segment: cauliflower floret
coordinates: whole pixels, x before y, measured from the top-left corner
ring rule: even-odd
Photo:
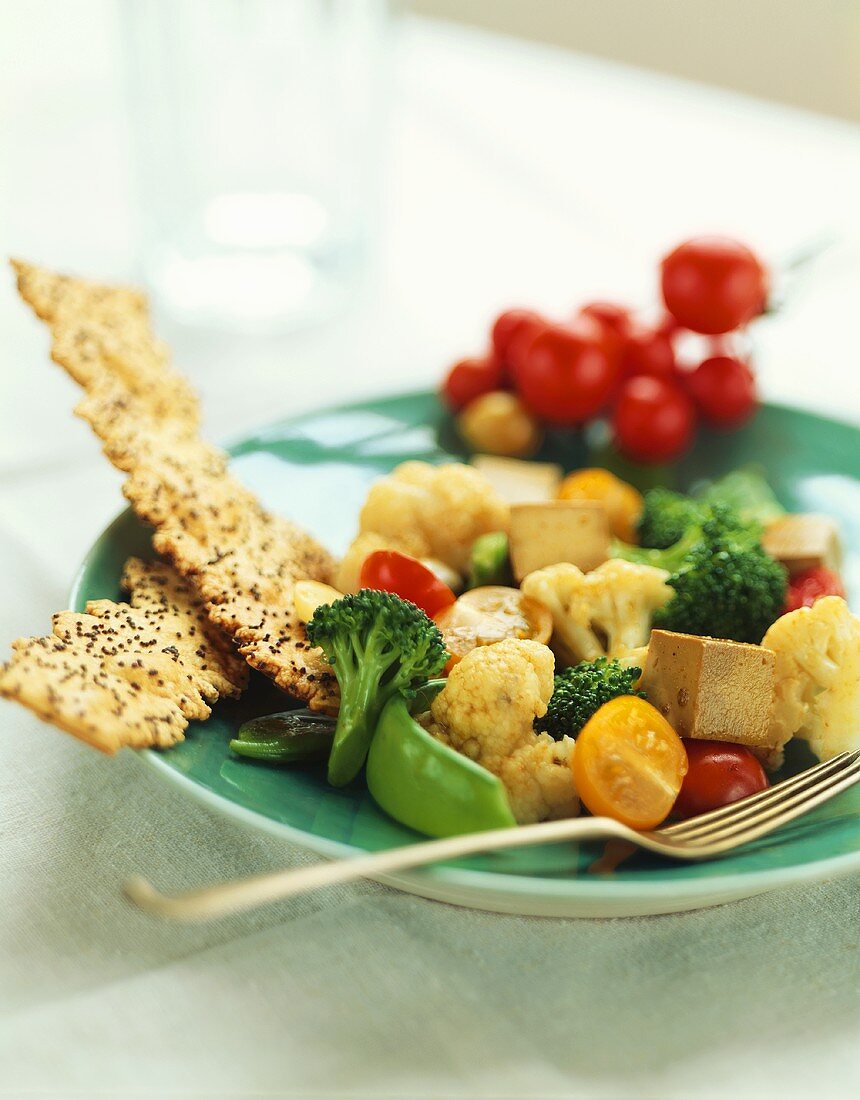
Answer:
[[[505,757],[524,744],[524,731],[531,731],[534,719],[545,716],[554,685],[554,660],[551,651],[544,645],[529,640],[508,639],[471,651],[452,669],[445,688],[433,700],[431,712],[435,721],[450,731],[451,743],[458,751],[481,763],[486,755]]]
[[[822,760],[860,747],[860,619],[850,612],[844,599],[836,595],[818,599],[811,608],[805,607],[782,616],[767,631],[761,645],[775,653],[775,703],[771,729],[774,743],[780,747],[795,735],[807,740],[812,751]]]
[[[560,563],[530,574],[522,582],[521,591],[547,607],[553,615],[553,646],[561,662],[570,665],[604,656],[622,658],[646,645],[649,638],[653,613],[671,598],[672,590],[667,583],[668,572],[652,567],[613,558],[587,574],[570,563]]]
[[[473,542],[481,534],[507,529],[509,524],[509,506],[496,492],[484,474],[471,466],[455,463],[436,466],[417,461],[410,461],[400,465],[389,475],[372,486],[360,515],[360,533],[372,532],[381,537],[410,540],[422,546],[415,556],[437,558],[461,574],[466,571]]]
[[[535,734],[533,720],[544,715],[554,687],[554,659],[551,650],[537,642],[509,639],[471,651],[453,669],[444,688],[432,702],[429,730],[446,743],[497,775],[506,787],[515,819],[521,824],[552,818],[575,816],[579,807],[569,762],[574,743],[568,738],[556,743],[548,734]]]
[[[515,751],[510,757],[501,759],[497,773],[507,789],[513,814],[519,824],[527,824],[549,819],[556,819],[576,816],[579,811],[579,800],[575,791],[570,763],[575,741],[567,736],[557,743],[547,734],[537,734],[533,743]]]

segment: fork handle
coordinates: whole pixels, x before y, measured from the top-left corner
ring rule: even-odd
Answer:
[[[183,921],[207,920],[246,910],[272,901],[284,899],[322,887],[367,878],[375,879],[387,874],[436,862],[499,849],[522,847],[564,840],[639,839],[634,831],[609,818],[588,817],[562,820],[474,833],[399,847],[381,852],[236,880],[172,895],[161,894],[142,876],[129,877],[123,888],[127,898],[140,908],[161,916]]]

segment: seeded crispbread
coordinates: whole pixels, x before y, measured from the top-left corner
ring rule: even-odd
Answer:
[[[123,491],[139,516],[155,528],[153,546],[197,589],[211,621],[231,637],[248,663],[314,709],[336,711],[338,703],[336,678],[318,651],[309,646],[303,626],[292,612],[292,588],[297,579],[329,580],[335,564],[327,551],[299,528],[265,510],[257,498],[228,472],[226,456],[199,437],[197,401],[184,379],[170,367],[167,349],[151,334],[145,298],[135,291],[92,284],[15,261],[20,294],[53,331],[52,356],[87,392],[75,410],[91,424],[111,461],[128,475]]]
[[[50,326],[53,338],[52,356],[95,400],[88,403],[96,412],[100,405],[142,413],[158,418],[163,424],[193,433],[200,421],[198,399],[185,378],[169,366],[169,349],[152,335],[145,295],[131,288],[105,286],[62,275],[18,261],[11,262],[17,276],[19,292],[36,314]]]
[[[177,703],[165,696],[146,692],[138,680],[125,678],[126,671],[147,675],[152,668],[157,676],[164,662],[157,658],[143,669],[135,667],[140,658],[122,655],[107,661],[70,647],[51,636],[21,640],[14,645],[12,658],[0,671],[0,694],[23,704],[42,718],[106,753],[113,753],[123,746],[168,748],[183,738],[188,722]]]
[[[125,746],[166,748],[183,739],[189,720],[205,720],[211,712],[210,705],[221,695],[239,696],[247,681],[247,667],[211,627],[197,594],[167,564],[129,560],[123,577],[134,605],[107,600],[89,601],[86,612],[63,611],[54,616],[52,636],[18,640],[8,664],[0,669],[0,695],[17,700],[46,720],[110,754]]]
[[[160,640],[177,649],[184,663],[196,668],[219,696],[238,697],[247,685],[249,668],[225,635],[211,622],[193,586],[170,566],[160,561],[146,562],[133,557],[125,563],[121,586],[129,593],[128,602],[138,615],[142,615],[147,625],[158,633]]]

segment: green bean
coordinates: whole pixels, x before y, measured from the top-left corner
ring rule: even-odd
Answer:
[[[271,763],[286,763],[327,760],[331,749],[336,719],[302,709],[277,713],[253,719],[241,725],[237,738],[230,741],[230,748],[238,755]]]

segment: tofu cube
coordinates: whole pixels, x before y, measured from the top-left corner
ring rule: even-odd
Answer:
[[[595,502],[554,500],[541,503],[512,505],[509,538],[510,560],[517,583],[533,571],[561,562],[572,563],[587,573],[608,559],[610,548],[610,529],[607,511],[603,505]]]
[[[472,457],[472,465],[482,472],[502,498],[513,504],[549,501],[556,498],[563,474],[561,466],[551,463],[525,461],[518,459],[479,454]]]
[[[838,571],[841,565],[841,549],[837,525],[828,516],[812,514],[795,514],[783,516],[774,521],[766,528],[762,542],[765,551],[787,568],[791,577],[809,568],[821,566]]]
[[[646,661],[639,687],[644,691],[649,702],[661,712],[681,737],[720,740],[745,745],[767,757],[772,746],[769,732],[775,692],[774,653],[760,646],[657,630],[651,633]]]

